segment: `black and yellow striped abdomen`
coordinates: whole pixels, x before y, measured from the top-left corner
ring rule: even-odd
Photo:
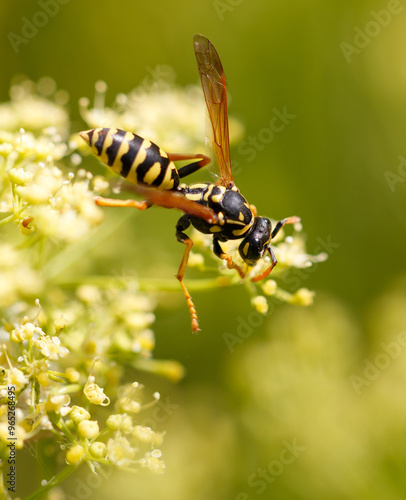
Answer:
[[[95,155],[115,172],[133,184],[142,184],[164,190],[176,189],[179,184],[179,174],[174,164],[165,152],[155,144],[133,133],[113,128],[97,128],[79,133],[87,143]]]

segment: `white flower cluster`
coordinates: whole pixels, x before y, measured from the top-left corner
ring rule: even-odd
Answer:
[[[12,84],[10,91],[11,101],[9,102],[0,104],[0,130],[12,132],[17,132],[22,128],[37,133],[42,133],[42,131],[50,127],[55,129],[66,138],[69,128],[69,116],[64,106],[70,97],[66,91],[57,89],[55,81],[48,77],[43,77],[36,83],[25,78],[21,77]]]
[[[155,304],[150,297],[140,292],[137,282],[130,284],[124,279],[117,283],[109,275],[102,286],[92,284],[91,278],[85,286],[75,274],[69,275],[72,283],[64,287],[59,279],[66,262],[80,258],[72,248],[86,247],[90,230],[101,224],[104,212],[94,204],[94,196],[103,192],[109,186],[104,177],[95,177],[79,167],[81,160],[74,140],[69,141],[69,118],[64,106],[67,99],[66,93],[57,90],[54,81],[46,77],[35,84],[27,80],[14,84],[11,90],[11,101],[0,105],[0,316],[0,472],[7,474],[2,464],[7,464],[9,435],[7,408],[11,402],[16,407],[15,436],[15,449],[22,449],[31,438],[41,439],[44,433],[55,436],[55,454],[61,448],[69,465],[87,462],[95,472],[98,463],[119,465],[118,455],[128,456],[120,448],[120,439],[131,448],[132,459],[125,464],[135,469],[147,467],[153,472],[161,472],[164,466],[156,448],[163,438],[131,418],[131,435],[120,429],[114,431],[99,423],[101,406],[108,407],[117,400],[118,389],[125,384],[126,366],[163,374],[176,381],[183,375],[182,367],[176,362],[157,361],[152,359],[155,340],[151,326],[155,319],[153,312]],[[134,402],[129,395],[121,402],[142,411],[144,406],[139,394]],[[120,408],[115,408],[114,416],[124,418]],[[4,493],[4,483],[0,481],[0,498]],[[14,394],[10,400],[11,387]]]
[[[104,127],[114,127],[133,132],[156,143],[165,150],[170,152],[201,153],[204,148],[205,138],[210,132],[206,122],[206,110],[201,85],[190,85],[186,87],[180,87],[174,83],[175,77],[172,69],[166,66],[156,68],[152,72],[152,78],[145,78],[143,82],[128,94],[119,94],[111,107],[105,106],[105,94],[108,88],[104,82],[97,82],[95,99],[92,109],[88,98],[82,98],[80,102],[81,115],[91,128]],[[243,134],[243,126],[241,122],[230,116],[230,143],[238,141]]]
[[[50,93],[58,95],[52,80],[44,79],[35,86],[31,81],[25,81],[12,87],[12,101],[0,105],[0,174],[3,181],[0,186],[0,213],[6,214],[0,219],[0,226],[10,222],[16,223],[24,235],[48,238],[58,243],[67,243],[80,239],[93,227],[101,223],[103,215],[101,210],[94,205],[92,187],[95,191],[106,186],[97,179],[93,180],[91,175],[76,168],[80,162],[80,156],[72,152],[75,145],[67,142],[69,123],[67,112],[61,104],[50,100]],[[69,172],[57,163],[63,159],[68,160],[76,172]],[[33,94],[37,89],[42,89],[48,96]]]
[[[6,322],[0,331],[0,336],[3,342],[0,352],[0,458],[6,456],[8,448],[7,406],[9,402],[11,386],[18,406],[15,430],[16,449],[21,449],[27,440],[41,435],[42,431],[51,431],[58,436],[66,452],[66,462],[74,466],[86,461],[95,473],[99,463],[135,469],[147,468],[154,473],[161,473],[165,466],[157,446],[162,445],[163,435],[142,424],[138,414],[159,401],[159,394],[155,393],[149,403],[143,403],[143,386],[136,382],[119,385],[125,371],[115,363],[113,352],[108,353],[115,341],[109,342],[109,329],[98,332],[99,347],[95,338],[81,344],[76,343],[79,337],[75,334],[75,330],[86,330],[87,324],[81,320],[76,307],[76,318],[69,308],[52,322],[51,318],[59,313],[47,314],[37,300],[37,313],[33,320],[26,316],[15,322]],[[99,406],[108,407],[114,401],[114,410],[110,411],[105,427],[101,429],[97,419]],[[147,299],[138,294],[139,300],[132,309],[152,308]],[[103,322],[108,321],[111,317],[106,307],[101,307],[99,315],[104,308]],[[112,362],[102,362],[94,354],[95,348],[104,359],[111,358]],[[92,289],[80,290],[81,297],[93,295]],[[75,342],[68,344],[71,331]],[[86,408],[79,405],[87,400]],[[64,316],[72,318],[73,325]],[[148,347],[149,356],[153,344]],[[143,357],[149,358],[145,351]],[[65,328],[70,330],[64,335]],[[134,353],[135,357],[143,354]],[[40,321],[49,326],[44,327]]]

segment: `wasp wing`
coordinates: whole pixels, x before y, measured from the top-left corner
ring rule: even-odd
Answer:
[[[166,208],[176,208],[190,215],[203,219],[209,223],[214,224],[218,222],[217,214],[211,209],[187,198],[183,194],[172,191],[159,190],[140,185],[133,185],[131,188],[146,199],[148,203]]]
[[[227,102],[226,81],[224,71],[218,54],[212,43],[204,36],[200,34],[196,34],[193,39],[196,58],[202,86],[213,134],[213,146],[221,175],[219,183],[226,187],[234,184],[232,174],[230,155],[228,114],[227,107]]]

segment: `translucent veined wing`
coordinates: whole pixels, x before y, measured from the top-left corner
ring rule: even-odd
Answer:
[[[166,208],[176,208],[190,215],[198,217],[205,220],[209,223],[214,224],[218,222],[218,216],[213,210],[187,198],[181,194],[173,191],[159,190],[141,185],[132,185],[131,188],[139,194],[145,197],[149,203]]]
[[[218,164],[220,169],[220,176],[219,184],[227,187],[234,184],[232,175],[230,155],[228,114],[227,107],[227,102],[226,81],[224,71],[218,54],[212,43],[204,36],[200,34],[196,34],[193,39],[194,43],[194,49],[197,61],[202,86],[212,128],[213,136],[213,146]]]

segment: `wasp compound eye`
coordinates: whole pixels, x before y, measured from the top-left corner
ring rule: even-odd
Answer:
[[[263,255],[270,241],[272,227],[269,219],[262,217],[256,217],[252,230],[241,243],[239,247],[239,251],[240,255],[245,262],[250,265],[254,265]]]

